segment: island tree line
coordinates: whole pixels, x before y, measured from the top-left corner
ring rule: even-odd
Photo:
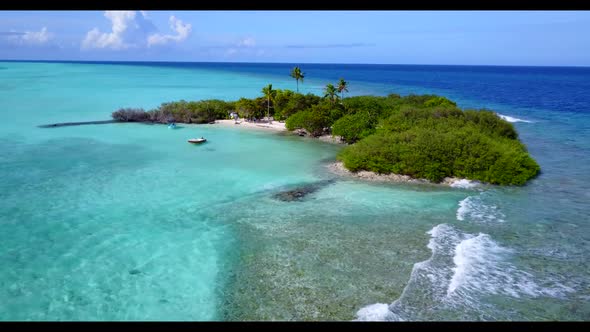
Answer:
[[[444,97],[435,95],[420,95],[354,96],[344,98],[344,92],[348,92],[348,82],[341,78],[336,84],[327,84],[321,96],[310,93],[305,94],[287,89],[273,89],[272,84],[262,88],[260,96],[255,98],[241,98],[235,101],[224,101],[219,99],[167,102],[152,110],[127,108],[112,112],[113,119],[124,122],[178,123],[210,123],[218,119],[229,119],[230,112],[236,112],[242,118],[250,120],[271,119],[285,122],[286,128],[290,131],[298,130],[312,136],[331,135],[338,136],[348,144],[337,156],[350,171],[367,170],[382,174],[395,173],[438,182],[447,177],[457,177],[504,185],[522,185],[540,173],[540,167],[529,155],[512,124],[502,119],[490,110],[461,109],[452,101]],[[303,82],[304,74],[298,66],[289,73],[296,81],[298,91],[299,81]]]

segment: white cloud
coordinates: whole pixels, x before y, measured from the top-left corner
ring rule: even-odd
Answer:
[[[240,40],[237,44],[237,46],[242,47],[254,47],[256,44],[256,42],[254,38],[250,37]]]
[[[102,32],[96,27],[88,32],[82,42],[82,49],[89,49],[94,48],[103,49],[109,49],[118,50],[141,46],[145,45],[148,34],[156,29],[152,22],[147,17],[147,13],[143,12],[129,11],[105,11],[104,16],[111,21],[111,32]]]
[[[231,48],[227,50],[225,55],[227,56],[231,56],[237,53],[237,50],[233,48]]]
[[[112,27],[112,33],[101,33],[97,27],[89,31],[82,43],[82,48],[100,48],[123,49],[131,46],[123,41],[123,34],[134,20],[136,15],[135,11],[105,11],[104,16],[111,21]]]
[[[36,32],[32,31],[26,31],[24,35],[21,36],[21,38],[24,43],[31,44],[44,44],[48,41],[53,38],[53,34],[48,32],[46,27],[43,27],[40,31]]]
[[[169,20],[171,29],[176,32],[176,35],[155,33],[149,36],[147,41],[148,43],[148,47],[155,45],[164,45],[172,41],[179,42],[183,41],[187,38],[190,33],[192,28],[191,24],[187,23],[183,23],[182,20],[178,19],[174,16],[170,16]]]
[[[26,45],[41,45],[45,44],[54,37],[54,34],[49,32],[46,27],[42,27],[41,31],[31,31],[19,32],[13,31],[0,33],[0,37],[5,36],[8,41],[15,44]]]

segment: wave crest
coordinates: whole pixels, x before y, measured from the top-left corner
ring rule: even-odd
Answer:
[[[381,303],[362,307],[356,314],[358,320],[368,321],[384,320],[391,321],[414,320],[441,320],[445,319],[460,320],[473,320],[488,316],[511,318],[511,312],[503,312],[491,305],[485,303],[484,297],[490,295],[503,295],[517,298],[523,296],[537,297],[544,296],[561,298],[574,289],[552,281],[552,287],[540,287],[530,273],[518,269],[507,260],[514,252],[497,244],[489,235],[482,233],[476,235],[464,233],[446,224],[439,224],[429,231],[431,238],[427,246],[432,251],[432,255],[428,260],[414,264],[409,281],[399,298],[388,306]]]
[[[499,113],[495,113],[502,119],[512,123],[518,122],[533,123],[533,121],[522,119],[505,115]]]
[[[469,189],[474,188],[482,184],[477,181],[475,181],[464,179],[459,179],[461,180],[454,181],[450,186],[454,188],[462,188]]]
[[[505,222],[506,217],[499,209],[496,205],[486,204],[481,194],[478,196],[469,196],[458,203],[459,206],[456,213],[456,219],[460,221],[469,220],[477,222]]]

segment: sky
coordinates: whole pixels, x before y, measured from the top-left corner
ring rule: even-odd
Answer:
[[[590,66],[590,11],[0,11],[0,59],[11,60],[154,61],[329,63],[485,65],[577,66]]]

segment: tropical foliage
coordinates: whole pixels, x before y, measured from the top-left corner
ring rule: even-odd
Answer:
[[[157,108],[146,112],[142,109],[121,109],[112,113],[112,118],[119,121],[136,122],[142,122],[165,123],[169,122],[190,123],[207,123],[219,119],[224,119],[228,117],[227,110],[235,108],[234,103],[215,99],[210,100],[205,100],[188,102],[183,100],[175,102],[164,103]]]
[[[312,94],[303,94],[289,90],[273,89],[271,83],[262,89],[262,96],[252,99],[244,98],[231,102],[219,100],[183,101],[165,103],[153,110],[146,112],[141,109],[120,109],[111,115],[118,121],[207,123],[217,119],[226,119],[231,111],[237,111],[241,118],[258,119],[268,116],[285,120],[287,130],[303,129],[313,136],[328,134],[340,136],[343,141],[350,144],[339,153],[338,157],[350,171],[368,170],[379,173],[395,173],[437,181],[452,176],[505,185],[523,185],[540,172],[540,167],[529,155],[524,145],[519,141],[517,132],[512,124],[498,117],[494,112],[487,110],[462,110],[452,101],[442,96],[430,95],[419,95],[357,96],[342,98],[348,84],[342,78],[337,85],[327,84],[323,97]]]
[[[347,143],[353,143],[375,132],[374,120],[365,112],[361,112],[357,113],[344,115],[333,124],[332,129],[332,134],[339,136]]]
[[[300,80],[302,83],[304,78],[304,74],[301,70],[300,67],[297,66],[293,68],[290,74],[291,77],[295,78],[295,79],[297,83],[297,92],[299,92],[298,88],[298,84]]]
[[[325,133],[325,129],[329,125],[330,121],[329,115],[325,114],[327,113],[316,112],[311,109],[302,111],[295,114],[288,118],[286,122],[286,127],[288,130],[292,130],[300,128],[304,129],[313,136],[319,136]]]
[[[262,91],[263,94],[267,101],[267,117],[270,118],[270,106],[272,101],[273,103],[276,95],[276,90],[273,90],[272,85],[273,84],[269,84],[269,85],[263,88]]]
[[[471,110],[463,111],[445,102],[440,106],[422,108],[410,105],[404,105],[388,117],[380,120],[373,134],[367,135],[355,144],[348,146],[337,157],[343,161],[346,168],[352,171],[367,170],[385,174],[389,173],[404,174],[437,182],[446,177],[456,177],[472,179],[494,184],[511,185],[522,185],[539,173],[540,167],[529,155],[525,147],[517,138],[517,134],[513,126],[490,111],[484,110]],[[348,128],[348,136],[360,131],[354,127]]]
[[[341,99],[344,99],[343,94],[344,92],[348,92],[348,82],[347,82],[342,78],[340,78],[340,79],[337,86],[337,90],[340,94],[341,92]]]
[[[327,84],[325,89],[324,92],[324,98],[326,98],[332,102],[333,103],[335,103],[336,102],[338,97],[337,94],[337,90],[333,84]]]
[[[319,96],[309,93],[305,95],[288,90],[283,90],[277,89],[274,101],[274,119],[284,120],[299,111],[307,109],[319,103],[321,98]]]

